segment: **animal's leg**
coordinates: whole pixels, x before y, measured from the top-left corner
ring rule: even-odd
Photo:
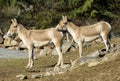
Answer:
[[[63,56],[61,50],[61,48],[60,47],[56,47],[57,53],[58,51],[58,57],[59,55],[57,65],[58,67],[61,63],[61,67],[63,64]]]
[[[107,36],[103,34],[101,35],[103,40],[106,47],[106,51],[107,53],[109,49],[108,44]]]
[[[108,42],[106,38],[104,41],[106,48],[107,53],[109,49],[108,45]]]
[[[79,49],[79,57],[81,57],[82,53],[82,42],[80,42],[78,43]]]
[[[28,56],[29,54],[28,59],[28,66],[27,64],[26,68],[31,68],[34,64],[34,59],[33,61],[34,56],[33,51],[33,47],[31,45],[28,49]]]
[[[62,46],[62,38],[61,38],[56,37],[52,39],[57,51],[58,55],[58,59],[57,66],[59,65],[63,66],[63,61],[62,48],[61,50]]]
[[[67,32],[66,34],[67,42],[70,42],[69,34]]]
[[[60,40],[55,39],[57,40],[53,41],[54,44],[56,48],[58,55],[58,60],[57,65],[58,67],[61,63],[61,67],[63,65],[63,61],[62,48],[61,50],[62,45],[62,41]]]

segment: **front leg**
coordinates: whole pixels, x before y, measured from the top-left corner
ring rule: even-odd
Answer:
[[[34,61],[33,57],[34,59],[33,48],[31,45],[29,48],[28,46],[28,56],[29,54],[28,59],[28,66],[27,64],[26,68],[32,68],[32,66],[34,65]]]
[[[56,49],[58,53],[58,59],[57,66],[61,65],[62,67],[63,63],[63,56],[61,50],[61,48],[60,47],[56,47]]]
[[[80,42],[78,43],[79,49],[79,57],[81,57],[82,53],[82,42]]]

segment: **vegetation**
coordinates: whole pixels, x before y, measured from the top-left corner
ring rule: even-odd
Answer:
[[[26,26],[30,27],[34,27],[33,26],[38,29],[49,28],[47,27],[55,26],[58,22],[61,17],[61,15],[67,15],[68,17],[69,18],[74,21],[76,20],[80,20],[79,21],[83,19],[85,20],[90,19],[97,19],[98,21],[101,20],[105,20],[109,22],[111,22],[117,20],[117,21],[119,20],[120,6],[120,0],[43,0],[45,1],[41,0],[0,0],[0,13],[1,11],[0,18],[0,23],[4,24],[4,20],[10,20],[10,18],[14,18],[14,17],[18,19],[18,21]],[[0,26],[0,27],[4,27],[5,26]],[[115,29],[114,27],[113,29]]]

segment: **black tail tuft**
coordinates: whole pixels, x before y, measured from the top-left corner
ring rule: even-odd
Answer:
[[[111,42],[112,35],[111,30],[108,35],[108,38]]]

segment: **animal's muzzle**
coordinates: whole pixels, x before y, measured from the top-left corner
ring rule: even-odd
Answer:
[[[56,27],[57,31],[61,31],[59,30],[61,29],[57,28]]]
[[[56,27],[57,32],[58,31],[60,31],[59,26],[58,24]]]
[[[8,36],[11,36],[12,34],[8,32],[7,33],[6,35]]]

